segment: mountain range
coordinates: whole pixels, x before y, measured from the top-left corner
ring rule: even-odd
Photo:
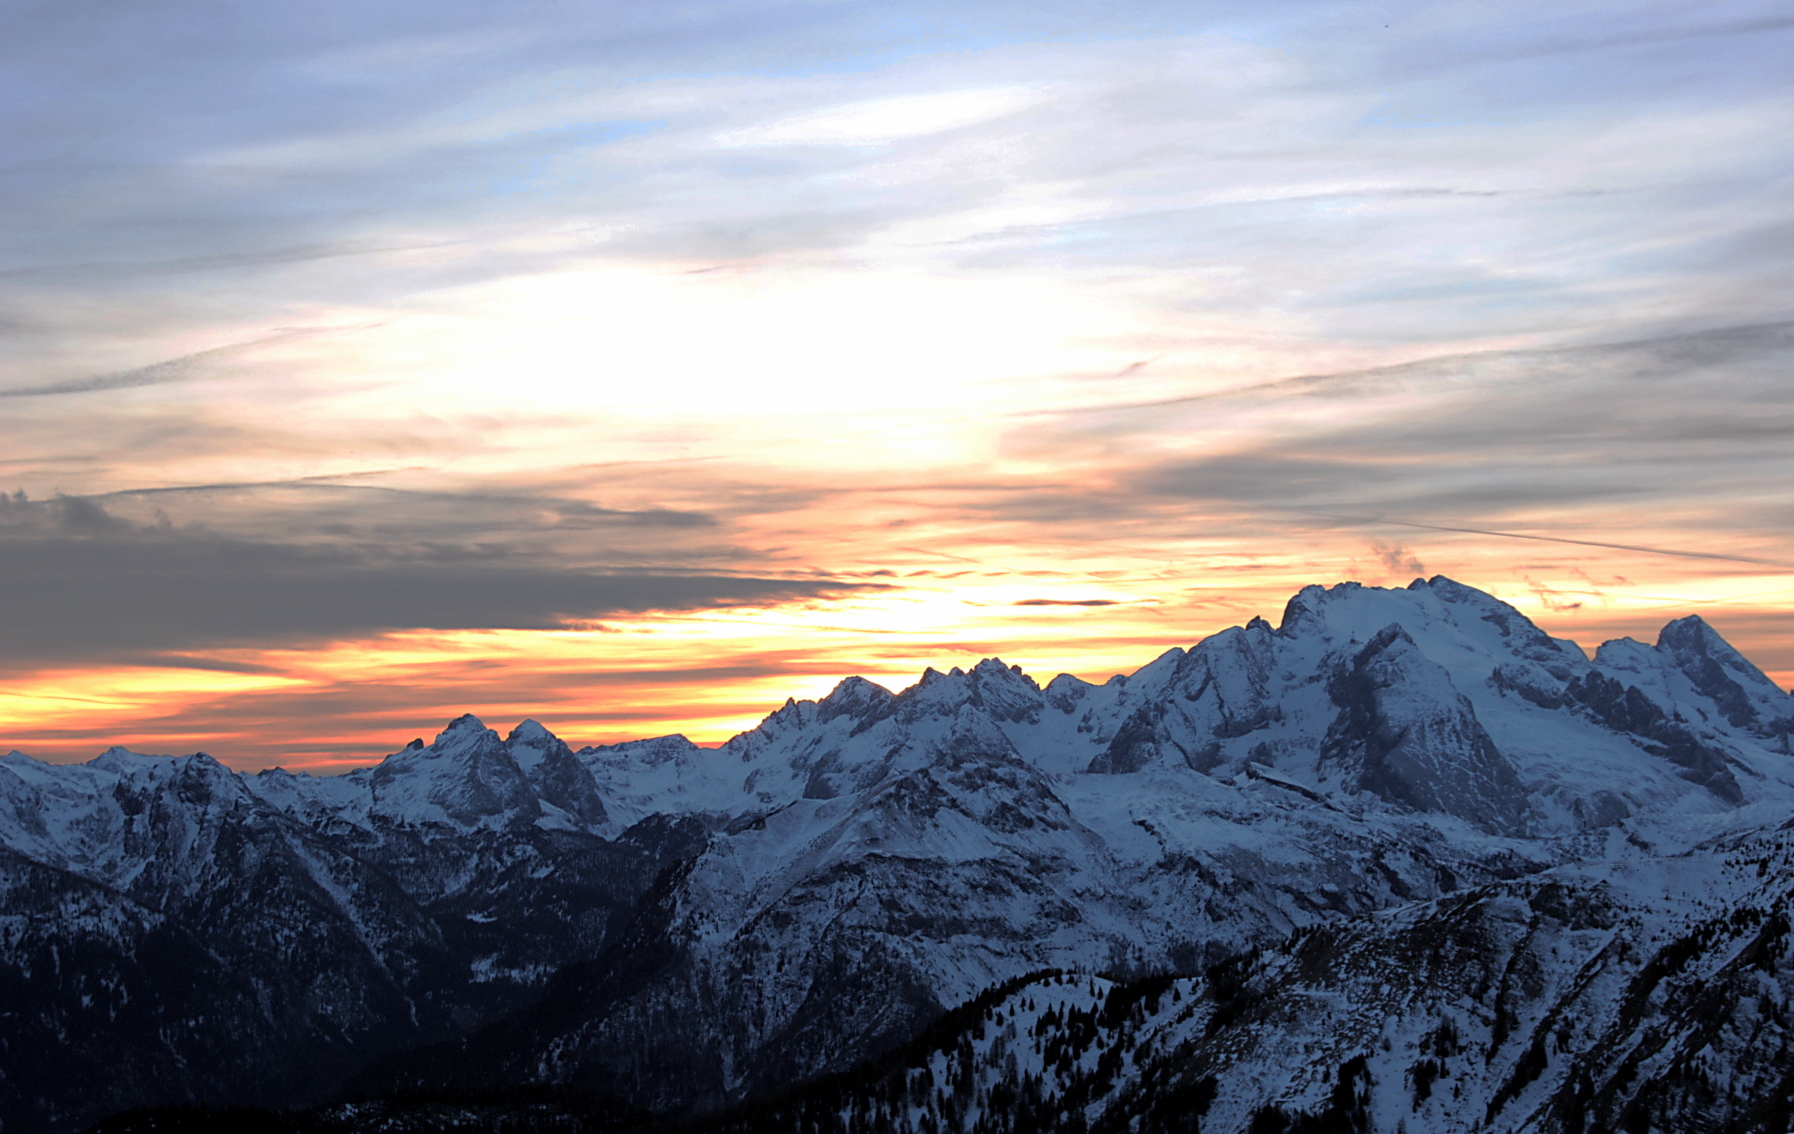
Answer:
[[[472,1130],[537,1115],[550,1129],[1138,1131],[1785,1130],[1794,1084],[1789,898],[1794,892],[1794,701],[1696,616],[1669,622],[1653,646],[1622,638],[1589,656],[1488,594],[1438,576],[1400,589],[1306,587],[1274,626],[1257,618],[1098,685],[1062,674],[1044,685],[999,659],[924,675],[901,693],[850,677],[819,701],[793,701],[716,749],[673,736],[575,750],[531,720],[502,737],[469,715],[368,767],[339,776],[234,772],[203,753],[173,759],[113,749],[82,766],[0,758],[0,1124],[7,1132],[61,1134],[136,1108],[108,1129],[169,1129],[168,1106],[279,1108],[304,1129],[443,1129],[445,1106]]]

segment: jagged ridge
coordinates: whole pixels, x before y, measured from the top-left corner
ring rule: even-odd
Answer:
[[[652,1111],[710,1106],[851,1065],[995,983],[1038,969],[1201,973],[1224,957],[1316,927],[1578,863],[1620,864],[1686,849],[1790,812],[1789,698],[1696,618],[1671,623],[1655,646],[1610,642],[1591,660],[1484,593],[1438,577],[1401,590],[1307,587],[1273,627],[1259,618],[1098,686],[1062,674],[1044,686],[995,659],[938,673],[897,694],[852,677],[821,701],[794,701],[715,751],[672,737],[574,751],[531,721],[503,740],[470,716],[366,769],[338,777],[234,774],[203,755],[172,760],[114,751],[84,766],[53,768],[16,755],[0,760],[0,838],[14,855],[88,884],[107,915],[65,918],[50,934],[129,956],[146,917],[193,937],[213,965],[248,980],[264,1010],[232,1065],[237,1094],[179,1075],[97,1101],[24,1083],[0,1063],[9,1123],[52,1130],[133,1100],[287,1101],[379,1055],[513,1013],[452,1043],[378,1063],[359,1080],[368,1087],[548,1083],[600,1090]],[[270,1052],[310,1030],[323,1068],[285,1079]],[[0,970],[34,973],[23,937],[6,939]],[[184,1067],[199,1049],[174,1030],[158,1050]],[[95,1010],[66,993],[67,1019]]]

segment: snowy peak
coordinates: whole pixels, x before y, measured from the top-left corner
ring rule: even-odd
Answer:
[[[910,722],[932,717],[953,717],[962,706],[970,705],[996,720],[1018,722],[1037,720],[1044,700],[1040,687],[1017,666],[1010,666],[995,657],[981,661],[968,672],[955,667],[945,674],[929,667],[917,683],[896,696],[896,711],[903,720]]]
[[[444,751],[483,743],[497,738],[497,733],[490,729],[475,715],[468,713],[451,720],[438,735],[432,747]]]
[[[538,722],[533,719],[525,719],[517,725],[505,739],[507,749],[522,768],[526,771],[540,763],[556,745],[564,747],[563,742]]]
[[[247,805],[252,798],[243,785],[239,776],[207,753],[200,752],[178,757],[144,755],[115,745],[88,763],[87,767],[117,777],[113,792],[130,815],[140,815],[153,801],[162,801],[164,805],[209,810],[226,809]]]
[[[568,745],[534,720],[527,719],[514,728],[505,741],[505,751],[522,771],[544,812],[537,820],[538,824],[593,829],[604,827],[609,818],[597,783],[589,768],[571,751]]]
[[[1749,730],[1760,736],[1787,736],[1794,709],[1791,698],[1731,646],[1697,614],[1669,622],[1659,634],[1656,651],[1667,656],[1697,692],[1712,702],[1729,725]]]
[[[421,748],[409,747],[385,758],[368,777],[373,797],[371,814],[390,824],[407,827],[445,826],[460,829],[507,827],[534,823],[542,812],[528,779],[498,735],[469,713],[451,722],[432,744]]]
[[[1575,644],[1551,639],[1517,609],[1488,594],[1440,575],[1428,580],[1417,579],[1405,589],[1383,589],[1350,582],[1327,588],[1309,585],[1289,601],[1277,633],[1283,638],[1335,642],[1364,642],[1388,624],[1400,624],[1427,653],[1450,668],[1452,655],[1474,654],[1484,669],[1492,658],[1526,659],[1553,666],[1566,660],[1585,661]]]
[[[959,762],[984,758],[1020,759],[1020,752],[988,712],[968,704],[961,707],[945,736],[934,743],[933,750],[939,758],[951,762]]]
[[[219,762],[203,751],[184,756],[158,755],[139,753],[122,746],[112,746],[85,764],[89,767],[115,775],[146,781],[162,780],[197,768],[204,774],[215,768],[230,774]]]
[[[1637,687],[1593,669],[1585,675],[1573,677],[1565,689],[1566,700],[1609,729],[1637,738],[1645,752],[1675,764],[1682,778],[1705,788],[1720,800],[1735,807],[1746,798],[1730,768],[1733,758],[1728,746],[1712,735],[1701,735]]]
[[[648,767],[656,767],[664,764],[685,762],[704,750],[680,733],[670,735],[581,748],[576,754],[583,760],[596,765],[631,763]]]
[[[895,698],[894,694],[882,686],[858,676],[851,676],[840,681],[833,690],[818,702],[818,717],[825,721],[844,715],[860,720],[887,712]]]
[[[534,826],[592,832],[609,829],[610,818],[598,780],[586,762],[539,722],[525,719],[503,740],[475,716],[465,715],[450,722],[429,746],[416,741],[386,758],[369,772],[320,779],[299,776],[257,787],[265,797],[288,810],[300,810],[296,796],[305,796],[307,814],[327,807],[353,822],[358,811],[375,827],[458,831],[518,829]],[[355,781],[365,786],[366,797],[358,801],[353,792],[344,792],[330,780]]]
[[[1210,772],[1223,762],[1223,745],[1283,720],[1283,708],[1271,678],[1275,654],[1269,626],[1257,619],[1251,627],[1227,629],[1208,638],[1189,651],[1163,657],[1153,664],[1167,673],[1164,696],[1149,696],[1156,682],[1134,682],[1126,696],[1142,702],[1120,726],[1104,752],[1089,765],[1092,772],[1133,772],[1155,761],[1180,760],[1198,771]]]

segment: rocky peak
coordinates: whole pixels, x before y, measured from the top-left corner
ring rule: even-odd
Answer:
[[[1666,624],[1659,635],[1655,650],[1669,658],[1700,694],[1713,701],[1727,722],[1737,728],[1748,728],[1760,735],[1787,734],[1787,719],[1794,714],[1789,694],[1780,689],[1696,614]]]
[[[1062,713],[1071,713],[1097,689],[1101,688],[1070,674],[1062,673],[1053,678],[1042,690],[1042,702]]]
[[[1423,654],[1404,627],[1392,623],[1377,632],[1331,679],[1327,693],[1340,710],[1322,743],[1322,765],[1342,772],[1347,786],[1414,809],[1452,814],[1494,834],[1519,834],[1525,830],[1527,801],[1517,775],[1479,720],[1470,702],[1454,687],[1446,670]]]
[[[532,771],[552,754],[568,750],[566,744],[534,719],[526,719],[518,724],[505,739],[504,747],[518,766],[527,773]]]
[[[445,826],[462,829],[532,824],[541,814],[536,797],[522,769],[498,734],[469,713],[450,722],[430,746],[407,748],[384,759],[369,778],[374,799],[371,815],[400,826]]]
[[[488,728],[478,717],[471,713],[466,713],[450,721],[438,735],[432,747],[443,750],[463,744],[482,742],[486,737],[497,738],[496,732]]]
[[[90,762],[87,766],[117,776],[118,790],[145,796],[172,793],[186,804],[210,804],[214,799],[241,800],[246,792],[238,776],[208,753],[198,752],[184,756],[162,756],[141,754],[115,745]]]
[[[522,771],[539,802],[559,810],[577,827],[599,827],[608,822],[608,815],[599,787],[591,771],[571,750],[567,744],[533,719],[526,719],[513,729],[505,741],[505,751]]]
[[[526,718],[515,726],[506,738],[507,743],[520,742],[538,744],[558,742],[558,738],[544,726],[532,718]]]
[[[997,720],[1018,722],[1037,720],[1044,700],[1039,685],[1018,666],[1007,665],[997,658],[988,658],[981,661],[968,672],[955,666],[944,675],[930,666],[916,684],[897,695],[898,710],[906,721],[913,722],[925,718],[954,716],[963,705],[974,706]]]
[[[980,661],[966,676],[970,691],[970,702],[994,719],[1019,722],[1038,719],[1043,700],[1040,686],[1017,665],[1007,665],[997,658],[989,658]]]
[[[1698,656],[1712,657],[1734,667],[1741,667],[1750,665],[1698,613],[1670,621],[1660,630],[1656,648],[1675,657]]]
[[[852,675],[840,681],[828,695],[818,702],[819,718],[825,721],[844,715],[861,720],[873,717],[887,711],[896,696],[891,691],[862,677]]]

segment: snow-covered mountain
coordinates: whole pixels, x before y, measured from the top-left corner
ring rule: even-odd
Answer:
[[[9,1129],[62,1129],[130,1103],[189,1098],[282,1103],[320,1096],[358,1065],[362,1090],[558,1084],[616,1095],[650,1112],[702,1109],[834,1071],[911,1040],[946,1010],[1029,973],[1184,974],[1179,1003],[1212,1003],[1232,957],[1283,957],[1344,1011],[1392,1021],[1388,1049],[1342,1055],[1327,1072],[1360,1055],[1379,1084],[1406,1029],[1441,1027],[1446,984],[1425,974],[1403,929],[1519,910],[1542,892],[1572,894],[1566,926],[1602,902],[1613,925],[1652,911],[1658,878],[1722,920],[1774,906],[1738,878],[1739,845],[1794,817],[1791,699],[1696,617],[1669,623],[1656,644],[1608,642],[1592,660],[1486,594],[1439,577],[1399,590],[1309,587],[1290,601],[1277,628],[1258,618],[1097,686],[1063,674],[1044,685],[995,659],[923,678],[899,694],[851,677],[820,701],[793,701],[716,750],[668,737],[574,751],[531,721],[502,739],[470,716],[366,769],[335,777],[233,774],[204,755],[167,759],[113,751],[82,767],[0,759],[0,845],[6,866],[0,980],[31,991],[36,1030],[0,1033],[0,1097]],[[1293,1010],[1226,1021],[1226,1059],[1180,1031],[1154,1040],[1133,1084],[1214,1081],[1210,1130],[1241,1129],[1260,1110],[1315,1114],[1320,1080],[1294,1074],[1315,1044]],[[1497,1042],[1468,1006],[1450,1016],[1461,1044],[1492,1054],[1543,1004],[1592,1033],[1615,1007],[1591,986],[1571,996],[1536,953],[1592,947],[1594,930],[1563,929],[1519,960],[1496,926],[1462,964],[1489,968],[1514,1019]],[[137,1074],[103,1098],[39,1068],[46,1042]],[[196,1009],[153,982],[173,970],[139,961],[154,936],[178,941],[209,1002]],[[1629,979],[1680,923],[1664,914],[1625,947],[1604,944],[1609,984]],[[1459,1079],[1447,1111],[1409,1112],[1410,1129],[1446,1129],[1503,1089]],[[126,999],[147,1020],[189,1022],[144,1030],[142,1043],[101,1043]],[[211,1057],[223,1020],[245,1039]],[[1494,996],[1468,975],[1454,996]],[[1345,972],[1381,972],[1374,995]],[[99,957],[93,977],[61,956]]]
[[[1363,917],[1312,926],[1271,947],[1247,950],[1190,977],[1164,975],[1124,980],[1049,970],[1008,981],[943,1016],[919,1039],[849,1070],[681,1129],[713,1134],[814,1129],[836,1131],[1139,1134],[1191,1131],[1270,1132],[1785,1131],[1794,1117],[1794,1061],[1788,1024],[1794,1009],[1794,949],[1787,906],[1794,897],[1794,833],[1775,827],[1729,836],[1688,855],[1572,864]]]
[[[127,1106],[195,1100],[272,1105],[314,1100],[375,1055],[455,1033],[521,1001],[549,972],[598,952],[663,866],[704,835],[658,819],[608,838],[564,819],[583,798],[557,778],[552,751],[534,763],[541,791],[505,792],[503,772],[526,760],[538,735],[522,728],[508,745],[465,719],[429,748],[408,748],[373,770],[327,778],[235,774],[204,754],[171,759],[112,750],[83,766],[50,766],[13,752],[0,767],[0,1130],[70,1129]]]

